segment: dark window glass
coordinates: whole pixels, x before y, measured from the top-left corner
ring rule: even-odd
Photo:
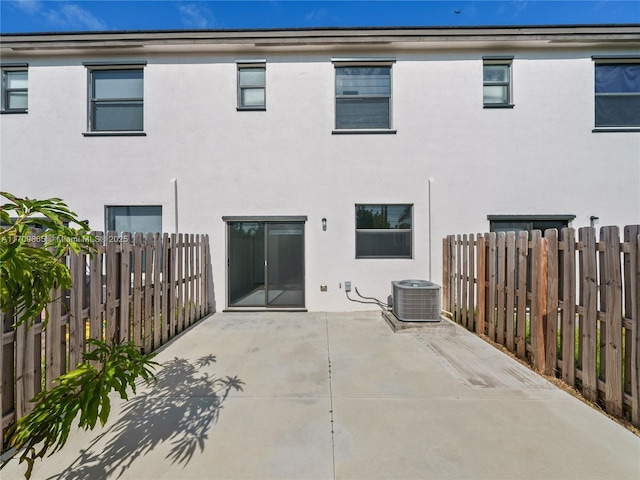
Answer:
[[[640,126],[640,63],[638,64],[596,64],[595,69],[595,127],[635,127]]]
[[[391,67],[387,66],[378,67],[336,67],[336,129],[389,129],[391,125],[390,118],[391,78]]]
[[[142,69],[119,69],[117,70],[92,70],[91,125],[91,131],[143,131],[143,74]]]
[[[356,258],[412,258],[412,205],[405,204],[401,205],[369,204],[367,205],[356,205]]]

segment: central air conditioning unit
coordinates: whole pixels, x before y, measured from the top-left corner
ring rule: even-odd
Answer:
[[[392,281],[393,307],[393,313],[400,321],[419,322],[437,322],[441,320],[440,315],[441,311],[440,286],[425,280],[402,280],[402,281]]]

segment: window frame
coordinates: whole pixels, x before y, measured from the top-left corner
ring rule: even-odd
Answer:
[[[596,125],[597,117],[597,105],[596,98],[600,96],[610,96],[614,95],[621,96],[631,96],[633,97],[640,96],[640,90],[636,93],[614,92],[596,92],[596,71],[599,65],[640,65],[640,57],[635,55],[631,56],[604,56],[592,55],[593,65],[593,78],[594,82],[593,87],[593,124],[594,126],[592,132],[636,132],[640,131],[640,115],[636,125],[624,126],[600,126]]]
[[[354,230],[355,236],[355,259],[360,260],[375,259],[410,260],[414,258],[414,238],[413,240],[415,226],[413,221],[414,217],[414,203],[356,203],[354,207],[354,216],[355,226]],[[390,206],[399,207],[409,207],[411,215],[410,223],[411,227],[407,229],[398,229],[390,228],[386,229],[362,228],[358,228],[358,207],[388,207]],[[390,236],[400,233],[409,233],[409,255],[358,255],[358,232],[386,233]]]
[[[396,58],[331,58],[334,69],[333,76],[334,80],[333,85],[334,114],[332,134],[394,134],[398,132],[393,128],[393,66],[396,62]],[[355,128],[339,128],[337,125],[338,117],[338,102],[339,98],[387,98],[389,115],[388,120],[388,127],[384,128],[369,127]],[[369,95],[365,97],[362,95],[338,95],[337,90],[337,73],[339,68],[366,68],[389,67],[389,95]]]
[[[266,90],[266,60],[262,59],[253,59],[251,60],[240,60],[236,61],[237,71],[237,111],[266,111],[266,101],[267,97]],[[246,70],[248,69],[262,69],[264,72],[264,82],[260,85],[241,86],[241,74],[242,70]],[[252,106],[242,105],[242,94],[244,90],[257,90],[262,88],[264,96],[264,101],[262,105]]]
[[[483,63],[482,65],[483,85],[482,94],[483,102],[483,108],[514,108],[513,93],[513,56],[482,56]],[[484,93],[485,87],[490,87],[493,86],[497,86],[506,87],[507,97],[507,101],[498,103],[487,103],[484,99]],[[484,71],[486,66],[507,66],[508,76],[507,81],[484,81]]]
[[[29,113],[28,112],[29,95],[28,94],[29,88],[28,81],[29,83],[28,64],[0,64],[1,74],[1,89],[0,112],[4,114]],[[25,73],[27,76],[27,88],[8,88],[7,83],[7,76],[11,73]],[[9,108],[9,94],[13,92],[25,92],[27,99],[27,106],[23,108]]]
[[[83,63],[87,69],[87,131],[82,134],[85,136],[146,136],[144,128],[144,69],[147,61],[137,62],[94,63],[90,62]],[[122,70],[140,71],[142,76],[142,97],[134,97],[122,99],[110,99],[98,102],[103,104],[124,102],[131,103],[136,102],[140,104],[142,115],[142,124],[140,130],[99,130],[95,129],[95,107],[98,103],[95,98],[94,93],[94,73],[108,71],[124,71]]]

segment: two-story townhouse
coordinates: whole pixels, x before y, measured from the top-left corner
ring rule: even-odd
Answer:
[[[589,225],[596,216],[603,225],[640,222],[640,25],[594,26],[439,28],[385,28],[4,34],[0,38],[2,89],[0,188],[29,198],[61,197],[95,230],[197,232],[210,234],[216,308],[351,310],[373,308],[347,300],[343,282],[350,281],[364,294],[386,299],[394,279],[423,278],[441,283],[441,237],[451,233]]]

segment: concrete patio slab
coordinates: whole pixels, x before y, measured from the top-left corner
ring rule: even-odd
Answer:
[[[215,313],[162,348],[156,359],[162,364],[156,385],[142,389],[126,404],[115,397],[112,415],[104,430],[73,433],[63,451],[36,464],[33,479],[354,479],[503,479],[640,478],[640,439],[458,326],[449,333],[431,334],[423,332],[394,334],[378,312],[340,313]],[[2,472],[2,480],[21,478],[24,467],[12,462]]]

